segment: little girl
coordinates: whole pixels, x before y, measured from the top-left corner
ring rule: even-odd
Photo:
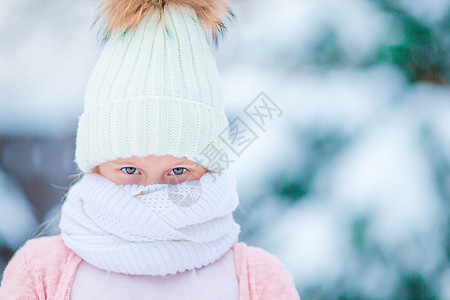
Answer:
[[[240,228],[231,215],[238,203],[235,179],[225,171],[221,161],[204,160],[205,153],[212,148],[226,156],[228,123],[225,116],[218,72],[208,45],[204,29],[210,30],[215,38],[224,25],[219,17],[232,15],[224,1],[188,0],[107,0],[103,5],[102,15],[107,25],[107,42],[89,80],[85,98],[85,109],[79,120],[76,144],[76,163],[84,175],[69,190],[61,212],[60,235],[31,239],[15,254],[5,270],[0,288],[0,299],[299,299],[291,276],[277,258],[261,249],[238,242]]]

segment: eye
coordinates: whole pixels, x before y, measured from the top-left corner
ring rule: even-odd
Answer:
[[[140,172],[137,168],[133,167],[125,167],[121,169],[121,171],[127,174],[140,174]]]
[[[186,168],[178,167],[180,168],[175,168],[170,171],[169,174],[170,175],[180,175],[186,172],[187,170]]]

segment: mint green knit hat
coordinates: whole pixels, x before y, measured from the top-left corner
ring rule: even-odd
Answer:
[[[206,159],[203,154],[209,149],[227,154],[228,122],[224,112],[224,106],[219,74],[208,42],[206,33],[202,25],[209,25],[215,38],[222,27],[218,14],[224,11],[232,14],[224,1],[168,1],[114,0],[105,2],[104,6],[105,18],[108,24],[108,39],[90,77],[85,96],[85,109],[79,119],[76,144],[76,163],[81,171],[90,172],[100,164],[120,158],[126,158],[134,156],[144,157],[151,154],[158,155],[170,154],[176,157],[184,157],[197,163],[210,170],[221,170],[224,166],[219,162]]]

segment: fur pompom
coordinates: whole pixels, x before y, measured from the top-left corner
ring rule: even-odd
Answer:
[[[106,22],[106,39],[113,33],[122,31],[123,32],[136,28],[144,19],[156,12],[165,25],[164,12],[165,8],[171,5],[175,5],[183,9],[184,6],[188,6],[194,9],[198,19],[206,29],[210,30],[215,40],[219,34],[224,32],[225,26],[221,19],[225,17],[232,18],[233,14],[225,0],[103,0],[101,7],[100,17]]]

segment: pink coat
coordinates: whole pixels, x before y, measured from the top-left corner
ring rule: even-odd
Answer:
[[[45,237],[29,240],[14,256],[5,270],[0,288],[0,299],[12,300],[17,299],[70,299],[72,285],[78,267],[82,259],[71,250],[66,247],[59,236]],[[239,287],[239,300],[276,299],[285,300],[300,299],[290,274],[277,258],[260,248],[249,246],[240,241],[233,246],[235,264]]]

